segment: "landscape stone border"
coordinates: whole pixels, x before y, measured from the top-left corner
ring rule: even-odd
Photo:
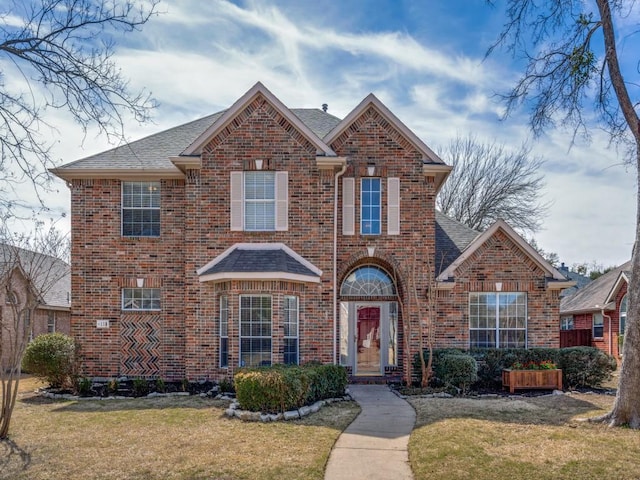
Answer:
[[[225,414],[230,417],[234,417],[244,421],[261,422],[266,423],[284,420],[285,421],[300,419],[312,413],[316,413],[324,406],[332,403],[352,400],[347,388],[343,397],[320,400],[311,405],[301,407],[298,409],[287,411],[283,413],[273,414],[243,410],[239,409],[239,404],[237,400],[233,401],[227,410],[225,410]]]

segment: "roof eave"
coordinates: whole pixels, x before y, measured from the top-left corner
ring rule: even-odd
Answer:
[[[320,277],[316,276],[311,276],[299,274],[294,274],[286,272],[257,272],[221,272],[212,274],[202,275],[199,278],[199,282],[221,282],[233,280],[273,280],[288,281],[300,283],[320,283]]]
[[[62,168],[51,168],[50,172],[63,180],[68,181],[79,179],[109,179],[132,180],[179,179],[184,179],[186,175],[177,168],[169,169],[146,169],[114,168],[110,169],[98,168],[84,168],[80,169]]]
[[[423,167],[422,169],[424,177],[430,177],[434,178],[435,188],[436,194],[440,189],[451,172],[454,167],[447,165],[443,164],[423,163]]]

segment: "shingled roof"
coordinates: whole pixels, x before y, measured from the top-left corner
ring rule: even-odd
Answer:
[[[5,275],[9,269],[15,268],[19,263],[26,272],[33,275],[35,284],[43,306],[66,309],[70,309],[69,296],[71,288],[70,266],[65,262],[57,258],[16,247],[0,243],[0,276]],[[19,262],[15,258],[16,252],[19,256]]]
[[[225,113],[225,110],[169,129],[126,144],[64,165],[52,170],[59,175],[64,175],[65,171],[81,169],[133,169],[166,170],[179,173],[178,168],[171,162],[170,157],[179,156],[200,135]],[[339,123],[340,119],[319,109],[289,109],[295,115],[317,135],[322,138]]]
[[[608,295],[621,272],[629,272],[631,268],[631,262],[629,261],[606,273],[579,290],[574,294],[570,296],[562,298],[560,306],[560,312],[562,315],[567,314],[574,314],[600,310],[600,307],[604,306]],[[596,305],[600,305],[597,309]]]
[[[322,271],[282,243],[240,243],[234,245],[218,256],[206,265],[197,271],[201,281],[222,281],[230,279],[285,279],[297,281],[319,282]]]
[[[442,272],[458,258],[462,252],[480,233],[436,210],[436,223],[435,227],[436,251],[436,269],[438,273]]]

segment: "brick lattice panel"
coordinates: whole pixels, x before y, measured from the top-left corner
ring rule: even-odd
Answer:
[[[120,370],[123,375],[132,376],[157,376],[161,374],[160,361],[161,354],[160,323],[160,318],[155,316],[141,315],[122,319],[120,335],[121,341],[121,361]]]

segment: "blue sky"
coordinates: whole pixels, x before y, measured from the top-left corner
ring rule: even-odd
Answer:
[[[571,132],[554,130],[534,141],[528,131],[526,112],[519,112],[505,121],[500,120],[504,111],[494,94],[507,89],[517,77],[518,64],[501,52],[484,60],[484,55],[505,20],[499,7],[493,8],[481,0],[436,2],[364,0],[210,1],[183,0],[161,3],[162,14],[146,25],[142,31],[117,38],[116,60],[134,89],[148,88],[160,104],[151,125],[128,124],[127,137],[132,140],[226,108],[259,80],[289,107],[318,107],[327,102],[330,113],[342,118],[371,91],[436,152],[457,135],[475,134],[479,140],[494,140],[517,148],[523,141],[531,141],[535,154],[546,157],[544,201],[553,205],[536,240],[545,250],[557,252],[566,264],[595,260],[606,265],[619,264],[629,259],[634,236],[636,190],[634,169],[623,166],[615,150],[609,149],[606,135],[595,128],[590,145],[580,140],[571,148]],[[61,164],[110,148],[106,141],[89,132],[86,138],[63,112],[50,112],[59,130],[50,134],[56,141],[54,152]],[[69,197],[67,187],[59,181],[60,194],[48,197],[54,214],[69,210]],[[624,37],[625,52],[634,53],[633,37]],[[636,11],[626,21],[638,19]]]

